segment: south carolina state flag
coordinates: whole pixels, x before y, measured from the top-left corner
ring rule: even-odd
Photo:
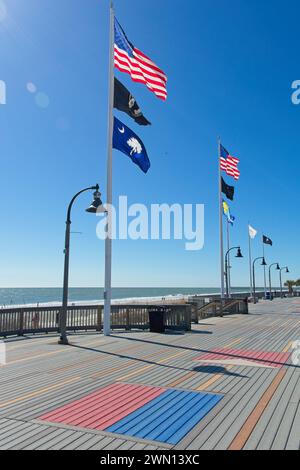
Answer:
[[[117,149],[128,156],[135,164],[139,166],[141,170],[145,173],[147,173],[151,165],[148,157],[146,149],[143,143],[139,137],[135,133],[116,118],[114,118],[113,148]]]

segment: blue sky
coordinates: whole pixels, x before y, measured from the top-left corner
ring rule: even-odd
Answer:
[[[245,260],[234,260],[232,283],[238,287],[248,284],[247,221],[274,240],[274,248],[267,247],[267,261],[290,265],[291,277],[300,277],[299,258],[299,135],[300,107],[291,104],[291,83],[299,77],[299,1],[245,0],[115,0],[116,14],[131,41],[154,60],[168,75],[169,100],[164,104],[142,85],[131,82],[127,75],[115,72],[135,96],[146,116],[153,124],[151,128],[141,129],[124,114],[115,114],[144,139],[152,165],[151,170],[146,176],[121,153],[114,151],[114,196],[127,195],[130,203],[205,203],[205,248],[198,252],[185,252],[183,241],[115,241],[113,248],[113,286],[219,286],[217,174],[217,136],[221,135],[223,144],[240,160],[241,179],[236,186],[236,198],[231,210],[238,220],[232,232],[232,243],[241,245],[245,255]],[[65,211],[71,196],[81,188],[99,183],[105,200],[106,174],[108,44],[108,0],[0,0],[0,78],[7,84],[7,104],[0,107],[1,151],[1,227],[0,236],[1,256],[0,283],[1,287],[60,286],[62,279]],[[72,229],[83,233],[72,235],[71,268],[70,282],[72,286],[102,286],[104,271],[104,244],[95,237],[96,219],[83,211],[91,201],[88,193],[80,199],[74,208]],[[261,244],[258,238],[253,244],[254,255],[261,255]],[[27,83],[35,84],[35,93],[29,93]],[[262,285],[262,276],[258,274],[258,284]]]

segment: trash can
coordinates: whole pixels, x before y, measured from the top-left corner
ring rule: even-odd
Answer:
[[[149,316],[150,332],[157,333],[165,333],[165,317],[166,309],[163,307],[153,307],[149,312]]]

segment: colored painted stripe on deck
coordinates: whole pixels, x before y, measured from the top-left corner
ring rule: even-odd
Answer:
[[[144,439],[157,441],[174,445],[178,443],[212,410],[223,397],[219,395],[213,394],[172,390],[168,390],[136,411],[109,427],[105,429],[106,431]]]
[[[278,368],[280,368],[287,363],[290,357],[290,352],[260,351],[240,349],[220,348],[216,349],[206,354],[202,354],[194,360],[203,361],[209,361],[215,363],[222,363],[222,361],[233,361],[231,362],[242,360],[248,361],[252,363],[251,365],[257,364],[263,366]]]
[[[270,402],[275,393],[283,379],[286,373],[286,369],[281,369],[276,376],[257,404],[248,418],[242,427],[229,446],[228,450],[242,450],[252,433]]]
[[[183,391],[171,389],[167,390],[163,388],[131,384],[115,383],[90,394],[65,406],[59,408],[40,417],[41,420],[56,423],[84,428],[99,430],[150,440],[171,444],[176,444],[192,430],[219,402],[224,396],[214,394]]]
[[[40,417],[41,420],[92,429],[103,430],[117,422],[129,414],[140,408],[166,391],[164,388],[129,384],[122,384],[118,383],[103,388],[69,404],[53,411]]]

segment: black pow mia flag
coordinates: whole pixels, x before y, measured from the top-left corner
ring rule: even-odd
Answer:
[[[272,240],[268,237],[264,235],[263,236],[263,243],[268,245],[273,246],[273,244]]]
[[[230,186],[227,184],[226,183],[222,177],[221,183],[222,181],[222,193],[224,193],[229,200],[233,201],[234,197],[234,193],[235,189],[233,186]]]
[[[123,84],[115,77],[115,82],[114,88],[115,86],[114,101],[114,107],[120,111],[124,112],[134,119],[137,124],[141,125],[146,126],[151,124],[144,116],[135,99]]]

